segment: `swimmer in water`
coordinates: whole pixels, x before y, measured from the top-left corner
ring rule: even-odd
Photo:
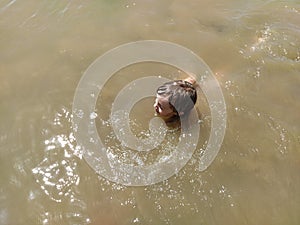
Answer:
[[[193,108],[197,100],[197,93],[195,88],[196,80],[191,77],[186,78],[188,79],[171,81],[165,83],[157,89],[157,93],[155,102],[154,107],[156,113],[160,117],[165,121],[168,126],[177,126],[181,119],[187,118],[190,112]]]

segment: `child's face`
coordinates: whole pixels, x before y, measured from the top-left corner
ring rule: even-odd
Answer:
[[[167,98],[157,95],[154,105],[154,108],[157,114],[162,117],[167,118],[169,118],[175,115],[177,115],[176,114],[170,104]]]

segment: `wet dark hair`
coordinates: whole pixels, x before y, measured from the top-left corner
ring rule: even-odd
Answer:
[[[177,114],[178,120],[179,118],[179,113],[182,111],[184,116],[188,115],[189,113],[193,108],[197,100],[197,94],[196,90],[191,83],[188,82],[183,80],[176,80],[174,81],[167,82],[160,86],[157,90],[157,95],[167,98],[170,104],[173,109]]]

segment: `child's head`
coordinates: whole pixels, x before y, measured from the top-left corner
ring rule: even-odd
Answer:
[[[197,98],[197,94],[196,90],[190,82],[183,80],[177,80],[175,81],[171,81],[164,84],[157,89],[157,97],[155,101],[154,108],[158,115],[162,117],[166,120],[173,119],[175,120],[180,118],[180,116],[184,116],[188,115],[193,108],[196,102]]]

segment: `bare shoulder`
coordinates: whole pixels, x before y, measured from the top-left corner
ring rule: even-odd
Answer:
[[[194,89],[195,88],[199,87],[199,83],[198,85],[196,78],[196,75],[191,73],[188,73],[188,77],[183,80],[190,83],[193,85]]]
[[[185,79],[183,80],[190,83],[193,85],[197,82],[196,81],[194,77],[188,76],[190,77],[188,77]]]

